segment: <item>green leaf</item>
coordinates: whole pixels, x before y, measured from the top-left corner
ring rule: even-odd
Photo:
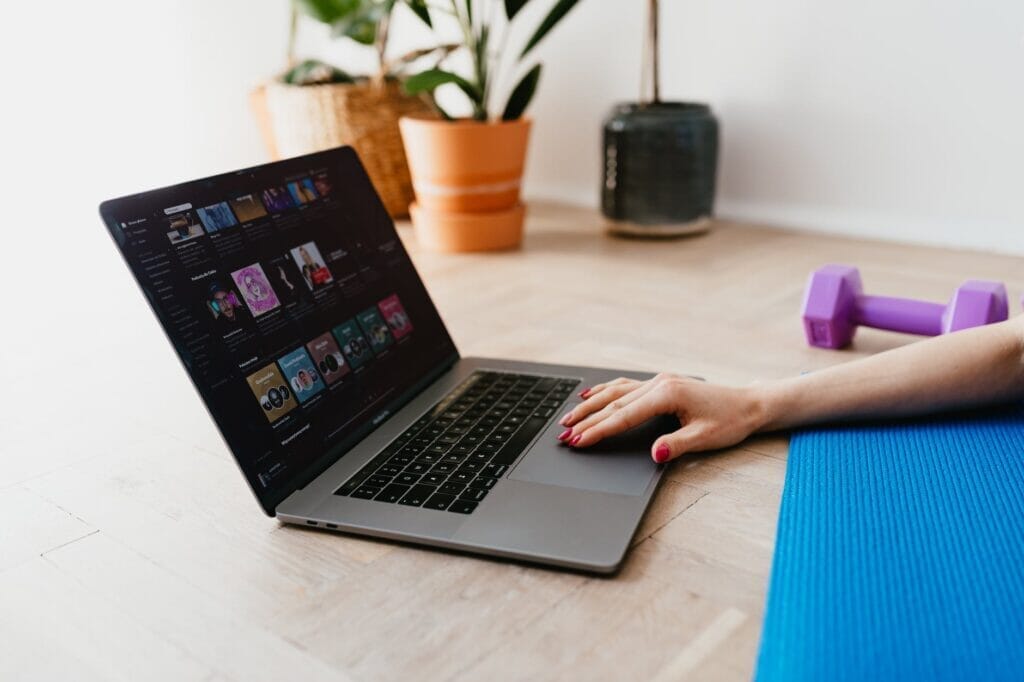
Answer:
[[[537,89],[541,73],[541,65],[537,64],[523,77],[512,91],[502,117],[506,121],[515,120],[521,117],[530,103]]]
[[[332,34],[336,36],[345,36],[363,45],[371,45],[375,42],[378,26],[381,20],[389,11],[389,7],[384,4],[379,4],[370,0],[361,0],[357,9],[346,17],[337,21],[332,24]]]
[[[355,79],[347,73],[333,66],[318,60],[307,59],[293,67],[281,75],[281,80],[286,83],[294,85],[309,85],[329,83],[354,83]]]
[[[432,21],[426,0],[406,0],[406,5],[429,27],[433,27]]]
[[[504,4],[506,12],[507,19],[512,20],[519,11],[527,4],[528,0],[505,0]]]
[[[481,96],[479,89],[473,84],[456,74],[436,68],[419,73],[408,78],[404,84],[405,91],[409,94],[417,94],[425,92],[432,92],[441,85],[452,83],[456,85],[475,103],[479,103]]]
[[[299,10],[310,17],[327,24],[332,24],[347,19],[361,7],[361,0],[295,0]]]
[[[560,22],[571,9],[577,4],[578,0],[559,0],[544,19],[523,50],[520,55],[521,60]]]

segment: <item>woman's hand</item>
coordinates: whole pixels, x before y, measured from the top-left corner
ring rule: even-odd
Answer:
[[[676,415],[682,426],[679,430],[659,437],[652,446],[651,455],[656,462],[666,462],[688,452],[722,448],[738,443],[763,426],[767,419],[763,402],[754,388],[736,388],[710,384],[696,379],[668,374],[661,374],[651,380],[642,381],[620,378],[583,391],[580,395],[586,400],[564,416],[560,423],[567,428],[558,438],[571,446],[581,448],[593,445],[605,438],[631,429],[658,415]]]

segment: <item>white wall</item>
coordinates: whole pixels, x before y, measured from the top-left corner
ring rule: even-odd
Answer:
[[[799,227],[1024,253],[1024,195],[1020,165],[1024,150],[1024,4],[1016,0],[864,0],[844,3],[803,0],[663,0],[665,96],[709,101],[722,121],[723,145],[719,199],[720,215]],[[13,4],[2,12],[0,44],[7,80],[0,131],[5,173],[22,180],[18,188],[62,214],[55,229],[96,231],[94,205],[104,197],[262,161],[264,154],[244,100],[250,85],[281,66],[287,19],[286,0],[182,0],[65,2]],[[546,62],[545,80],[532,112],[536,122],[527,179],[527,194],[596,204],[601,121],[614,102],[637,96],[644,3],[637,0],[584,0],[537,54]],[[330,48],[317,28],[306,26],[302,38],[307,50],[347,60],[352,50]],[[408,23],[399,38],[406,46],[426,38]],[[531,25],[548,2],[534,0]],[[25,180],[48,177],[44,185]],[[23,218],[38,221],[38,211]]]

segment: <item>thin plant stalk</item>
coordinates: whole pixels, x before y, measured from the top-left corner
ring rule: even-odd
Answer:
[[[294,0],[289,3],[290,11],[290,18],[286,52],[286,58],[287,68],[291,68],[296,64],[296,59],[295,55],[297,39],[298,15],[298,9]]]
[[[644,75],[641,80],[642,84],[641,102],[648,105],[657,104],[661,102],[660,93],[659,6],[659,0],[649,0],[648,7],[648,23],[647,48],[643,62]]]

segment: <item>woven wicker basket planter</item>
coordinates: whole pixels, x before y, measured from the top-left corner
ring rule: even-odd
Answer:
[[[424,100],[403,94],[398,83],[390,81],[380,86],[370,83],[297,86],[274,82],[262,86],[252,93],[252,104],[270,154],[274,159],[291,157],[349,144],[356,149],[389,214],[396,218],[407,216],[414,195],[398,125],[399,118],[409,115],[432,116],[432,110]]]

